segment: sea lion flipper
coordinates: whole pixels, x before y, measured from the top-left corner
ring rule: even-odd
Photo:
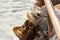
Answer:
[[[21,33],[21,31],[22,31],[20,26],[15,26],[13,29],[13,31],[17,37],[19,37]]]

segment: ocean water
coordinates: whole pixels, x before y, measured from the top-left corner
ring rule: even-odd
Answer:
[[[30,9],[30,5],[34,3],[35,0],[0,0],[0,40],[19,40],[15,35],[13,32],[13,30],[12,30],[14,26],[18,25],[22,25],[23,24],[26,19],[27,21],[27,16],[26,15],[27,13]]]

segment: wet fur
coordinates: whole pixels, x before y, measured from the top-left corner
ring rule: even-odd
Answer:
[[[34,25],[34,23],[31,22],[29,22],[29,20],[25,21],[25,24],[24,25],[26,26],[22,29],[23,26],[19,27],[18,26],[13,28],[14,33],[16,34],[17,37],[19,37],[19,39],[21,39],[21,40],[33,40],[36,36],[40,36],[38,34],[39,29],[37,29],[37,27],[38,25]],[[20,30],[22,32],[22,34],[19,33],[17,30]],[[23,31],[20,30],[21,28]],[[22,36],[20,37],[20,36]],[[25,28],[25,29],[24,28]],[[21,38],[22,37],[22,38]]]
[[[48,35],[45,34],[46,31],[49,31],[47,29],[48,27],[47,17],[41,16],[41,15],[39,17],[37,17],[33,15],[34,18],[37,21],[37,23],[35,22],[30,21],[30,19],[26,20],[25,23],[22,26],[16,26],[13,28],[13,30],[16,35],[20,40],[34,40],[35,39],[35,37],[40,37],[40,39],[39,40],[49,40],[49,38]],[[57,2],[53,2],[56,1],[56,0],[52,0],[53,4],[56,5],[58,3],[59,3],[58,0],[57,0]],[[41,2],[41,4],[38,3],[35,3],[38,4],[38,6],[41,6],[44,5],[44,1]],[[40,25],[36,24],[39,23]],[[38,20],[40,20],[39,22]],[[46,20],[45,20],[46,19]],[[34,20],[33,20],[34,21]],[[43,21],[44,21],[44,22]],[[43,22],[43,23],[42,23]],[[41,23],[42,23],[42,24]],[[40,26],[41,25],[41,26]],[[45,31],[45,32],[44,32]]]
[[[36,37],[40,37],[40,40],[48,40],[48,36],[45,33],[44,31],[47,31],[47,24],[45,24],[47,21],[44,20],[45,17],[40,15],[37,19],[36,16],[33,16],[33,18],[35,18],[36,21],[37,21],[37,23],[35,22],[30,21],[30,19],[25,21],[25,23],[21,27],[18,26],[13,28],[14,33],[16,34],[17,37],[19,37],[20,40],[34,40]],[[39,19],[39,17],[43,19]],[[18,32],[19,29],[20,33]],[[44,23],[44,22],[46,22]],[[44,25],[43,24],[44,23]],[[20,34],[20,33],[22,33]],[[39,20],[39,21],[38,20]],[[43,21],[44,21],[44,22]],[[43,23],[42,23],[43,22]],[[39,24],[38,23],[39,23]],[[42,23],[42,24],[41,23]],[[41,26],[40,26],[41,25]],[[43,25],[43,26],[42,25]],[[40,36],[41,36],[41,37]]]

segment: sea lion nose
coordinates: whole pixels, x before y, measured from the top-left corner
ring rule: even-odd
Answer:
[[[40,16],[39,12],[38,14],[37,12],[37,16]]]

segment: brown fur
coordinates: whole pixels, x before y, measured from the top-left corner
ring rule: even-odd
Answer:
[[[27,20],[26,22],[25,20],[24,26],[25,24],[24,28],[22,25],[21,27],[19,26],[14,27],[13,30],[17,37],[19,37],[20,40],[32,40],[37,36],[35,35],[39,36],[40,34],[38,32],[38,28],[37,30],[35,26],[37,26],[33,24],[35,23],[29,22],[29,20]]]
[[[37,25],[31,21],[28,20],[26,21],[25,22],[22,26],[15,26],[13,29],[13,30],[17,37],[19,37],[19,39],[24,40],[35,40],[33,39],[37,36],[40,37],[42,35],[42,37],[43,35],[42,40],[48,40],[48,36],[45,35],[44,32],[45,31],[47,30],[47,24],[46,26],[47,22],[45,21],[47,21],[46,19],[43,23],[46,23],[44,25],[42,24],[41,28],[44,30],[39,29],[39,27],[41,26]],[[40,3],[35,3],[39,5],[37,6],[43,6],[44,5],[44,1],[42,0],[38,0]],[[58,0],[56,1],[57,0],[52,0],[53,4],[55,5],[59,3]],[[43,19],[38,22],[40,24],[41,24],[45,17],[43,18],[41,18]],[[56,5],[56,9],[58,7],[60,10],[60,6],[57,6]],[[40,18],[36,18],[35,16],[36,21],[40,20],[38,19]],[[42,2],[40,2],[40,1],[41,1]],[[40,15],[39,14],[39,16],[40,16]],[[42,33],[42,34],[41,34],[41,33]]]

